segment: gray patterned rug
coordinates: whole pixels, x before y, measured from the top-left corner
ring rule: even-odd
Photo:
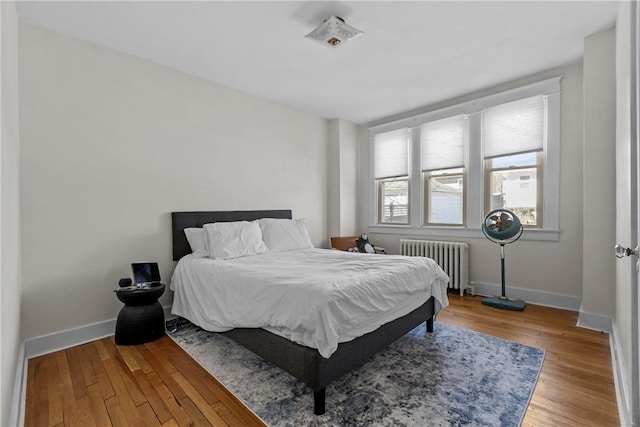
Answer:
[[[520,426],[537,380],[545,356],[542,350],[438,322],[432,334],[426,333],[424,323],[379,353],[365,365],[329,385],[326,392],[326,413],[320,417],[313,414],[313,394],[305,385],[287,373],[268,363],[226,337],[205,331],[181,319],[167,322],[168,334],[200,364],[219,380],[270,426]]]

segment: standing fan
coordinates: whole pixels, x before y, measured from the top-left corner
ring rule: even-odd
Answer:
[[[523,227],[518,217],[512,211],[505,209],[497,209],[488,213],[484,219],[481,227],[484,234],[489,240],[500,245],[501,265],[501,277],[502,293],[500,297],[493,297],[485,298],[482,303],[489,306],[509,310],[520,311],[524,310],[526,303],[520,300],[512,300],[506,297],[505,274],[505,255],[504,248],[505,244],[513,243],[520,238],[523,232]]]

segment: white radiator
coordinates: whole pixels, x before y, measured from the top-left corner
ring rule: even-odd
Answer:
[[[436,261],[449,277],[449,288],[458,289],[463,296],[465,290],[469,285],[469,247],[468,243],[460,242],[450,242],[400,239],[400,255],[429,257]]]

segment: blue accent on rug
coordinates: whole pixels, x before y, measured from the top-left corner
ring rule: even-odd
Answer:
[[[366,364],[329,385],[326,392],[326,413],[320,417],[313,414],[313,394],[306,385],[223,335],[207,332],[182,319],[167,322],[167,333],[202,366],[219,380],[254,412],[270,426],[520,426],[537,381],[544,357],[543,350],[438,322],[433,333],[427,333],[424,323],[377,354]]]

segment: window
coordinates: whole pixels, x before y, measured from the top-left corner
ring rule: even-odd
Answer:
[[[464,155],[465,115],[458,115],[425,123],[420,127],[421,149],[421,162],[424,184],[424,224],[464,225]]]
[[[506,208],[511,210],[519,216],[523,224],[528,227],[541,227],[543,218],[539,214],[542,210],[542,180],[537,178],[543,176],[539,172],[542,166],[542,154],[544,143],[545,96],[536,96],[503,104],[484,110],[482,114],[482,143],[485,162],[485,205],[489,209]]]
[[[494,209],[505,208],[513,210],[529,230],[524,238],[539,240],[559,240],[560,76],[529,85],[388,123],[369,128],[370,144],[370,174],[371,180],[370,231],[396,233],[398,225],[411,234],[450,237],[482,237],[480,226],[485,214]]]
[[[408,140],[409,132],[407,128],[377,134],[374,138],[375,174],[376,185],[378,189],[377,195],[378,205],[378,217],[381,224],[409,224],[409,165]]]
[[[408,224],[409,220],[408,216],[409,198],[409,184],[408,179],[400,179],[396,180],[381,180],[379,183],[379,198],[381,199],[379,216],[382,223],[395,224]]]
[[[425,172],[424,177],[425,199],[425,224],[437,224],[460,225],[464,224],[464,179],[463,168],[458,169],[442,170],[435,172]]]
[[[518,216],[525,227],[540,227],[542,218],[539,214],[542,210],[542,182],[537,178],[543,175],[539,171],[542,166],[542,158],[541,153],[530,153],[499,157],[487,160],[485,166],[485,181],[486,185],[485,198],[485,204],[489,210],[504,208],[511,210]]]

